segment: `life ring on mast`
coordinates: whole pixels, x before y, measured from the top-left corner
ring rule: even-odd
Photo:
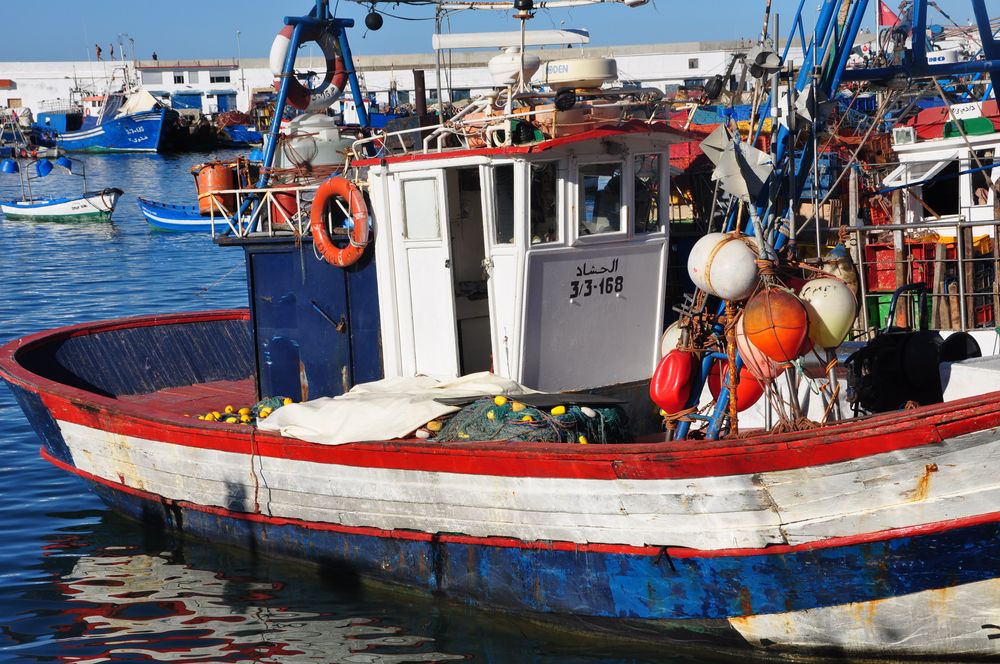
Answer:
[[[326,180],[317,188],[310,215],[310,226],[315,248],[322,258],[331,265],[348,268],[360,259],[369,241],[368,211],[362,193],[354,183],[345,178],[337,176]],[[328,201],[337,197],[343,198],[348,202],[353,228],[348,237],[349,243],[342,248],[335,245],[328,234],[326,220],[326,209]]]
[[[347,85],[348,76],[337,38],[333,32],[314,26],[304,26],[302,30],[302,43],[314,41],[321,47],[326,63],[326,76],[318,87],[311,89],[302,84],[294,75],[290,79],[287,97],[288,102],[297,109],[309,112],[317,112],[324,111],[341,96]],[[276,36],[271,47],[269,59],[270,68],[275,78],[274,86],[276,92],[280,91],[282,75],[294,27],[289,25],[283,28]]]

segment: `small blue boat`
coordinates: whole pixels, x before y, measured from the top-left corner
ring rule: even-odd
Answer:
[[[149,225],[154,228],[162,230],[186,232],[212,232],[212,217],[200,215],[198,205],[179,205],[152,201],[141,197],[137,197],[138,204]],[[226,228],[226,220],[216,216],[215,227],[222,229]]]

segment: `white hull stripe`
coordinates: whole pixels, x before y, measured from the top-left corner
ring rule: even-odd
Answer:
[[[799,544],[992,514],[1000,503],[1000,485],[991,469],[1000,448],[995,432],[981,432],[935,445],[892,452],[857,460],[789,471],[680,480],[607,480],[512,477],[342,466],[267,457],[252,460],[248,455],[180,446],[120,435],[62,421],[58,423],[77,468],[115,484],[119,483],[171,499],[253,512],[257,503],[264,515],[348,526],[459,533],[471,536],[648,546],[685,547],[702,550],[758,548],[778,544]],[[234,506],[233,493],[245,497]]]

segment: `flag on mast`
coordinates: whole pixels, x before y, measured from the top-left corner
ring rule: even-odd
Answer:
[[[894,27],[900,24],[900,19],[889,7],[884,0],[879,0],[879,25],[882,27]]]

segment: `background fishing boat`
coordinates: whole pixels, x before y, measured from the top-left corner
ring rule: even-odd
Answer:
[[[139,197],[137,201],[141,212],[149,225],[155,229],[178,232],[211,232],[213,228],[213,219],[202,215],[198,205],[183,205],[158,202]],[[219,220],[215,223],[225,223]]]
[[[79,196],[54,199],[36,199],[28,201],[0,201],[0,210],[7,219],[15,219],[49,221],[87,221],[110,220],[116,205],[123,193],[121,189],[107,188],[100,191],[86,192]]]
[[[7,219],[62,221],[109,220],[123,191],[116,188],[105,188],[98,191],[88,191],[84,163],[65,156],[59,156],[55,160],[37,159],[7,158],[0,162],[0,172],[7,174],[17,174],[20,179],[22,199],[18,201],[0,201],[0,210]],[[49,198],[35,197],[32,192],[31,181],[39,178],[49,176],[54,170],[82,177],[85,192],[77,196]],[[34,166],[35,176],[27,170]],[[74,173],[74,163],[78,172]]]
[[[85,97],[85,101],[78,103],[71,99],[65,107],[41,112],[38,116],[38,125],[45,133],[46,141],[70,152],[158,152],[166,148],[168,134],[180,115],[160,102],[138,83],[138,78],[131,66],[123,65],[115,69],[109,78],[106,92],[102,95]]]

